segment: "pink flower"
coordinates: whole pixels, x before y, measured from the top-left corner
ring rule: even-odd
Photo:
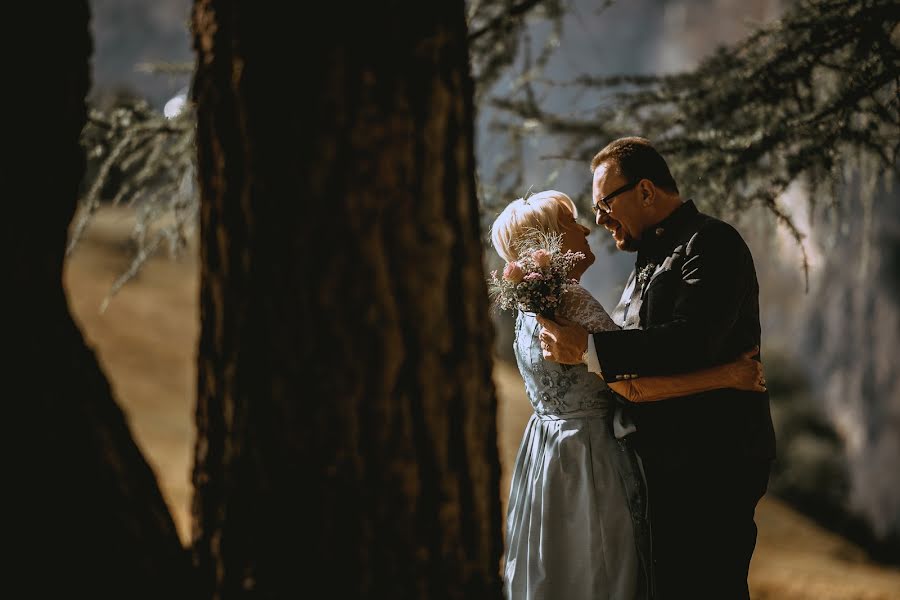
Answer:
[[[504,279],[516,283],[521,282],[524,277],[524,271],[517,262],[513,261],[514,262],[507,263],[504,269],[503,274]]]
[[[539,249],[532,252],[531,256],[535,263],[539,267],[546,267],[550,265],[551,260],[551,256],[549,252],[543,249]]]
[[[542,280],[543,279],[543,275],[541,273],[537,272],[534,272],[527,274],[524,278],[525,281],[529,281],[529,282],[533,281]]]

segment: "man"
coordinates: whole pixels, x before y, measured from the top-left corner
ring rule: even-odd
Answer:
[[[645,376],[687,372],[726,362],[760,343],[758,285],[751,253],[738,232],[728,224],[699,212],[691,201],[683,202],[665,161],[645,138],[629,137],[612,142],[594,157],[592,193],[597,224],[609,230],[619,250],[637,253],[635,268],[612,318],[624,329],[588,335],[578,324],[541,319],[544,357],[567,365],[587,361],[591,344],[606,382]],[[722,600],[748,598],[747,573],[756,538],[754,508],[766,489],[775,443],[767,393],[723,389],[692,396],[626,407],[638,430],[631,436],[642,460],[648,483],[657,599],[713,598]]]

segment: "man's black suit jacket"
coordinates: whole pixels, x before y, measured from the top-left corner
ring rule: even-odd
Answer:
[[[683,373],[731,361],[760,342],[759,288],[752,256],[740,234],[729,224],[699,212],[690,200],[645,235],[637,256],[636,266],[616,313],[626,320],[625,330],[596,333],[594,341],[604,379],[610,383],[631,377]],[[741,457],[774,458],[775,442],[767,393],[722,389],[691,396],[628,406],[637,426],[636,445],[641,454],[681,455],[688,460],[702,457],[715,460]]]

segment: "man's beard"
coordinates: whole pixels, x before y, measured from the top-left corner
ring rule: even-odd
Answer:
[[[637,252],[640,247],[640,241],[630,237],[626,237],[625,239],[616,242],[617,249],[621,251],[628,252]]]

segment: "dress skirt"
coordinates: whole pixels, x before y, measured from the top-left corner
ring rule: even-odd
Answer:
[[[638,459],[625,441],[614,438],[608,410],[597,410],[562,416],[534,414],[529,421],[516,459],[511,485],[507,517],[507,544],[504,575],[505,597],[516,600],[632,600],[648,598],[650,585],[645,562],[649,558],[646,491]]]

